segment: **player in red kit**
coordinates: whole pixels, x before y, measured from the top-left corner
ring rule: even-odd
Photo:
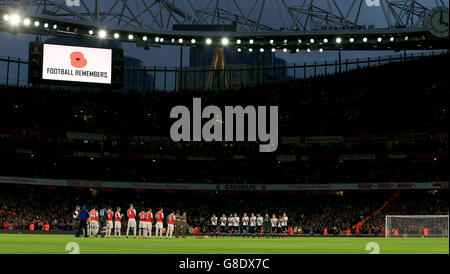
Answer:
[[[172,237],[174,229],[175,216],[173,211],[172,210],[168,217],[168,227],[166,235],[166,239],[168,239],[170,237],[171,240],[172,238]]]
[[[111,236],[111,232],[113,228],[113,222],[114,212],[113,212],[111,207],[108,207],[107,216],[107,222],[106,226],[107,230],[107,237],[109,237]]]
[[[147,226],[146,222],[146,213],[143,209],[139,214],[139,238],[145,237],[146,235]]]
[[[151,208],[149,208],[147,214],[146,212],[147,226],[147,230],[149,238],[151,239],[152,235],[152,224],[153,214]]]
[[[162,239],[163,219],[164,219],[163,208],[160,208],[160,212],[159,210],[155,215],[156,220],[157,222],[155,226],[155,237],[157,238],[159,233],[160,237],[160,239]]]
[[[117,207],[117,211],[115,213],[115,227],[114,234],[116,239],[117,233],[119,234],[119,238],[121,238],[121,219],[124,215],[120,213],[121,209],[120,207]]]
[[[136,221],[135,219],[136,215],[136,211],[134,208],[133,204],[130,204],[130,207],[127,212],[128,221],[127,232],[126,237],[128,238],[130,228],[133,228],[134,236],[135,239],[136,237]]]
[[[95,237],[97,237],[97,234],[99,230],[98,215],[98,213],[95,206],[90,212],[90,225],[91,235]]]

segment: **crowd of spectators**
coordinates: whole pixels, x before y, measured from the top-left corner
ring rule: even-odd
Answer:
[[[402,63],[393,63],[378,67],[371,67],[341,74],[227,91],[142,92],[72,91],[31,88],[0,88],[0,128],[55,132],[50,136],[15,134],[0,134],[0,174],[4,176],[36,177],[41,178],[155,182],[230,183],[326,183],[340,182],[448,181],[448,123],[447,110],[449,86],[445,70],[449,54]],[[193,97],[201,97],[204,105],[278,105],[280,110],[280,137],[290,137],[338,135],[370,135],[403,134],[401,140],[315,144],[281,144],[276,154],[302,157],[321,156],[321,161],[299,161],[267,160],[224,161],[160,160],[157,155],[186,156],[245,155],[257,154],[258,143],[175,143],[170,141],[135,141],[68,139],[62,132],[71,131],[75,132],[168,137],[172,122],[169,115],[171,108],[176,105],[191,106]],[[416,158],[389,159],[388,153],[415,153]],[[352,160],[341,159],[340,154],[348,154]],[[381,159],[373,160],[374,154],[381,154]]]
[[[133,135],[168,136],[174,119],[170,119],[170,111],[176,105],[192,106],[192,97],[202,97],[202,106],[215,105],[220,107],[241,105],[264,106],[279,106],[280,136],[325,136],[346,135],[433,132],[447,132],[448,116],[447,117],[449,84],[445,71],[450,56],[447,54],[403,63],[393,63],[377,67],[368,67],[345,73],[283,83],[269,84],[233,90],[219,91],[145,92],[79,91],[70,91],[40,88],[0,88],[0,127],[54,130]]]
[[[138,212],[149,207],[155,212],[162,206],[166,213],[178,209],[187,211],[188,223],[191,227],[198,227],[202,231],[207,231],[212,214],[218,215],[236,213],[242,217],[243,213],[275,214],[278,216],[286,212],[289,218],[288,227],[301,229],[303,234],[323,234],[325,227],[329,234],[345,234],[349,228],[354,235],[357,229],[357,224],[368,217],[372,217],[359,229],[359,234],[369,234],[384,233],[385,214],[405,215],[448,214],[448,190],[434,191],[405,191],[400,193],[392,191],[364,192],[357,191],[333,192],[251,192],[175,191],[151,191],[92,189],[77,189],[62,187],[49,187],[10,185],[1,185],[0,190],[0,219],[3,229],[29,230],[30,224],[35,224],[36,229],[44,229],[45,223],[50,225],[49,231],[73,230],[73,222],[71,214],[77,205],[87,205],[89,210],[94,206],[100,208],[111,205],[114,210],[118,205],[125,211],[130,203],[134,204]],[[126,218],[122,226],[126,229]]]

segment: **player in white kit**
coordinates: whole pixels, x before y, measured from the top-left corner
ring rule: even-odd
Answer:
[[[259,234],[263,229],[263,225],[264,219],[261,214],[257,214],[257,232],[258,236]]]
[[[256,231],[256,225],[257,219],[254,213],[251,213],[250,222],[250,227],[249,229],[250,235],[251,233],[253,237],[255,237]]]
[[[239,218],[237,213],[235,213],[234,218],[234,230],[233,228],[234,232],[232,232],[238,234],[236,235],[240,234],[240,218]]]
[[[282,233],[284,234],[286,239],[287,235],[288,225],[287,227],[288,219],[287,214],[285,213],[283,213],[283,217],[282,215],[281,219]]]
[[[217,218],[215,214],[213,214],[211,218],[211,222],[210,229],[211,236],[215,235],[216,237],[218,236],[217,231],[218,218]]]
[[[282,216],[279,216],[278,222],[277,225],[277,236],[281,238],[283,233],[282,232]]]
[[[249,233],[249,216],[248,218],[247,213],[244,213],[243,217],[242,218],[242,236],[245,237],[245,235],[249,236],[248,231]]]
[[[272,238],[274,238],[277,230],[277,227],[278,219],[277,219],[275,214],[273,214],[271,220],[270,219],[271,227],[271,232]]]
[[[220,219],[220,233],[222,237],[225,236],[226,232],[226,230],[227,218],[225,214],[222,214],[222,217]]]
[[[227,220],[228,231],[230,235],[232,233],[234,225],[234,218],[232,214],[231,213]]]

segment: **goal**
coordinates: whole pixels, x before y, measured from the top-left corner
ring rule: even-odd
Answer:
[[[385,238],[398,237],[440,237],[449,238],[449,215],[386,215],[385,226]]]

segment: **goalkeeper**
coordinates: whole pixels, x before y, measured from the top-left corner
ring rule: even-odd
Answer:
[[[269,216],[266,212],[264,219],[264,237],[267,238],[269,237],[271,229],[270,231],[270,223],[271,225]]]
[[[103,239],[106,235],[106,230],[107,210],[105,205],[100,211],[99,213],[100,219],[99,217],[100,222],[101,232],[101,236]]]

